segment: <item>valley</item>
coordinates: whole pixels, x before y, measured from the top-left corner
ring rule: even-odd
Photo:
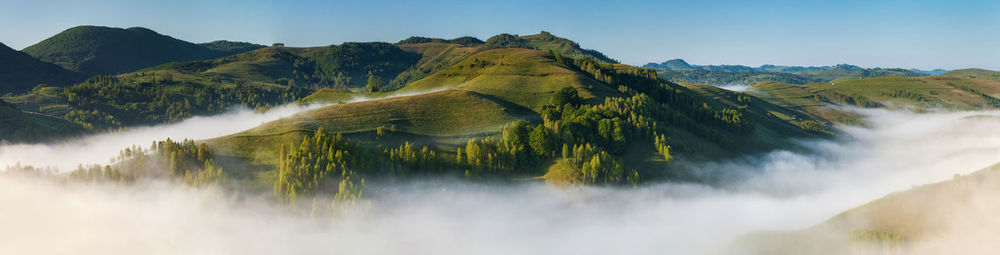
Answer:
[[[765,65],[691,65],[681,58],[638,66],[546,31],[525,35],[491,32],[489,36],[428,37],[410,34],[402,40],[343,41],[319,46],[222,40],[194,43],[142,27],[124,27],[75,26],[18,50],[0,44],[0,206],[0,225],[24,230],[0,232],[1,254],[60,254],[83,250],[111,255],[134,252],[240,254],[343,252],[349,254],[556,254],[892,254],[989,253],[992,247],[973,240],[979,236],[993,237],[997,224],[990,218],[1000,147],[1000,72],[977,68],[948,70],[842,64],[822,66]],[[58,246],[37,245],[42,239],[62,240]]]

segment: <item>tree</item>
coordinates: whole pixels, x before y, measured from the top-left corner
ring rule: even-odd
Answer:
[[[367,81],[366,90],[370,92],[378,92],[382,86],[383,82],[381,78],[373,74],[370,74]]]
[[[169,164],[169,167],[172,173],[176,175],[179,175],[184,172],[181,170],[180,161],[181,159],[178,154],[180,152],[176,151],[170,154]]]
[[[579,95],[577,90],[573,87],[565,87],[556,92],[551,99],[551,103],[557,106],[561,106],[568,103],[571,104],[576,104],[583,100]]]
[[[530,146],[535,155],[539,157],[544,158],[552,156],[555,144],[555,141],[553,132],[539,123],[535,128],[530,135]]]

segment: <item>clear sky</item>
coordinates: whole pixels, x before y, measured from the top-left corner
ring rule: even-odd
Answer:
[[[468,35],[484,39],[499,33],[533,34],[543,30],[576,41],[586,48],[596,49],[627,64],[640,64],[682,58],[693,64],[732,64],[827,65],[846,63],[867,67],[944,68],[948,69],[976,67],[1000,70],[1000,0],[806,1],[765,0],[761,1],[542,1],[520,0],[490,1],[419,1],[415,0],[311,1],[246,0],[240,1],[181,0],[163,1],[134,0],[0,0],[0,42],[16,49],[21,49],[78,24],[120,27],[143,26],[186,41],[203,42],[221,39],[262,43],[283,42],[290,46],[313,46],[337,44],[347,41],[397,41],[412,35],[449,38]]]

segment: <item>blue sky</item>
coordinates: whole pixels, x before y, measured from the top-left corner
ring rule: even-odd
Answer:
[[[540,1],[518,0],[496,1],[268,1],[256,0],[238,1],[176,0],[172,1],[118,0],[0,0],[0,42],[19,50],[75,25],[98,25],[118,27],[143,26],[186,41],[201,42],[223,39],[262,43],[283,42],[290,46],[313,46],[337,44],[347,41],[397,41],[412,35],[449,38],[468,35],[485,39],[498,33],[533,34],[543,30],[576,41],[586,48],[596,49],[627,64],[641,64],[681,57],[693,64],[732,64],[827,65],[846,63],[867,67],[963,68],[976,67],[1000,70],[1000,1],[974,0],[940,1],[791,1],[775,0],[753,1]]]

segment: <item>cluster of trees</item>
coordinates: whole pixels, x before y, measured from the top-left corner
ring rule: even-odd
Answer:
[[[70,110],[64,117],[64,119],[79,125],[89,130],[98,131],[111,131],[124,128],[124,125],[111,115],[106,113],[95,110]]]
[[[574,146],[571,152],[563,152],[563,158],[570,161],[575,168],[579,169],[586,182],[592,183],[618,184],[627,182],[633,185],[638,185],[641,179],[637,171],[631,169],[627,169],[621,160],[616,159],[605,151],[588,143]]]
[[[834,135],[834,132],[829,129],[827,125],[816,121],[811,120],[807,120],[799,123],[799,127],[804,130],[809,132],[818,133],[816,134]]]
[[[859,229],[848,232],[848,240],[856,250],[857,249],[859,254],[872,254],[876,253],[893,254],[900,252],[901,249],[906,240],[903,236],[897,233],[870,229]]]
[[[927,102],[931,100],[922,94],[913,92],[908,90],[900,89],[890,89],[892,90],[882,91],[880,95],[896,98],[903,98],[912,100],[918,102]]]
[[[754,126],[750,119],[745,117],[747,107],[721,107],[711,106],[710,101],[696,95],[691,91],[676,84],[669,83],[659,79],[654,69],[617,66],[601,63],[589,58],[578,59],[566,58],[556,53],[553,59],[592,75],[593,78],[614,86],[625,87],[619,89],[628,94],[645,94],[658,104],[662,104],[668,115],[677,115],[679,116],[666,118],[676,122],[689,122],[680,124],[688,126],[692,129],[700,129],[704,131],[695,131],[710,139],[724,144],[726,139],[713,138],[714,134],[705,127],[697,127],[702,123],[716,126],[742,134],[749,133]],[[684,118],[694,121],[690,124],[690,122]]]
[[[287,202],[295,202],[300,195],[314,195],[323,189],[336,188],[343,186],[357,187],[363,185],[364,179],[359,177],[354,169],[361,168],[367,168],[365,165],[378,162],[371,157],[376,156],[349,142],[340,135],[330,135],[319,129],[311,136],[304,137],[302,142],[292,146],[282,146],[279,153],[276,177],[272,185],[274,194],[279,200]],[[327,176],[337,177],[342,184],[332,188]]]
[[[457,154],[457,165],[473,171],[485,171],[505,173],[523,173],[535,170],[541,161],[552,158],[555,144],[555,138],[553,132],[540,124],[534,127],[526,121],[517,121],[504,126],[499,137],[477,138],[470,139],[464,149],[458,149]]]
[[[516,35],[508,34],[504,33],[488,38],[484,43],[487,48],[495,49],[496,48],[532,48],[528,41]]]
[[[309,94],[310,90],[291,86],[280,88],[248,86],[237,84],[233,86],[207,86],[174,81],[170,79],[155,79],[150,82],[127,81],[113,76],[96,76],[80,84],[66,88],[63,92],[69,104],[78,111],[67,114],[67,119],[97,129],[113,129],[123,125],[150,124],[178,121],[199,114],[219,113],[233,106],[240,105],[251,108],[292,102]]]
[[[304,74],[309,74],[312,79],[311,83],[317,84],[321,87],[338,88],[361,88],[366,87],[369,76],[375,76],[384,81],[389,81],[394,79],[401,73],[409,69],[420,60],[421,54],[407,52],[392,44],[384,43],[355,43],[349,42],[338,45],[333,45],[322,51],[296,63],[295,69]]]
[[[80,166],[68,175],[71,180],[94,182],[107,182],[130,183],[142,178],[159,178],[178,179],[189,185],[197,187],[220,184],[227,178],[222,169],[215,166],[213,154],[205,144],[197,144],[192,140],[185,140],[179,143],[167,138],[167,140],[153,142],[148,149],[137,146],[133,146],[122,150],[112,163],[104,166],[98,165]]]
[[[94,165],[84,166],[79,166],[74,170],[68,174],[68,178],[73,181],[97,183],[105,183],[110,182],[122,184],[133,182],[137,176],[126,173],[123,174],[120,168],[107,165],[103,166],[95,164]]]
[[[827,91],[819,94],[814,95],[814,98],[820,101],[830,102],[829,98],[838,102],[861,107],[868,108],[874,108],[883,106],[881,103],[858,94],[847,95],[831,91]]]
[[[383,82],[382,78],[379,77],[374,75],[369,75],[365,89],[369,92],[377,92],[381,91],[383,86]]]
[[[439,43],[448,43],[459,44],[467,46],[479,45],[484,43],[483,41],[477,38],[469,36],[464,36],[449,40],[437,38],[432,38],[413,36],[406,39],[400,41],[396,44],[409,44],[432,43],[432,42]]]

